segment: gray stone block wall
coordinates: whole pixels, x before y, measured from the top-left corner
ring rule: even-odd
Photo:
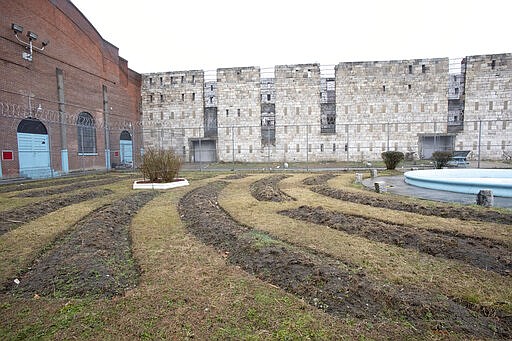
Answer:
[[[336,68],[336,87],[337,115],[338,121],[359,124],[348,131],[348,144],[347,159],[360,161],[378,159],[382,151],[388,149],[421,154],[421,135],[447,134],[448,74],[448,58],[424,59],[389,61],[339,63]]]
[[[200,138],[204,137],[204,72],[200,70],[192,70],[190,71],[178,71],[144,74],[142,78],[142,105],[144,133],[144,143],[146,147],[171,148],[184,157],[186,161],[190,161],[190,139]]]
[[[464,131],[458,134],[455,142],[457,150],[472,150],[470,157],[475,160],[478,156],[479,130],[481,126],[481,140],[480,156],[481,160],[490,159],[501,159],[504,152],[512,154],[512,53],[504,54],[469,56],[465,58],[466,65],[465,70],[465,96],[464,119]]]
[[[237,67],[235,68],[225,68],[217,70],[217,95],[218,111],[217,109],[218,129],[217,153],[220,160],[229,161],[253,162],[260,161],[261,148],[260,113],[261,108],[260,67]]]
[[[217,112],[217,134],[211,130],[207,137],[216,139],[218,160],[229,162],[234,161],[361,161],[380,160],[381,151],[396,150],[421,156],[427,149],[433,150],[437,145],[425,146],[430,141],[444,141],[442,147],[460,150],[471,150],[470,158],[477,158],[478,135],[481,126],[481,159],[501,159],[504,152],[512,155],[512,54],[469,56],[463,60],[461,74],[452,79],[448,71],[448,58],[339,63],[335,69],[335,84],[321,77],[319,64],[280,65],[275,67],[275,78],[261,78],[260,67],[243,67],[218,69],[216,82],[204,82],[204,72],[200,70],[153,73],[142,75],[142,105],[145,147],[170,147],[184,155],[186,161],[192,160],[190,155],[192,140],[204,137],[205,107],[210,116]],[[262,113],[275,111],[275,144],[262,145]],[[464,103],[464,110],[462,130],[448,129],[450,116]],[[321,129],[322,112],[336,115],[335,131],[328,133]],[[453,90],[460,84],[459,95]]]

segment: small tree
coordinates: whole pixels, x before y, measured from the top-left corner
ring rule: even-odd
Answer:
[[[435,163],[435,167],[438,169],[445,167],[452,157],[452,152],[442,151],[437,151],[432,154],[432,158],[433,158]]]
[[[387,151],[382,153],[381,154],[381,158],[382,157],[385,163],[388,170],[394,170],[399,163],[403,160],[404,160],[404,155],[402,152],[394,151]]]
[[[142,160],[140,170],[144,178],[148,179],[152,182],[170,182],[177,176],[182,163],[181,159],[171,150],[155,149],[150,148],[145,151]]]

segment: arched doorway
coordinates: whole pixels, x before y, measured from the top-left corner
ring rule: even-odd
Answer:
[[[17,128],[18,155],[19,161],[19,175],[31,178],[43,178],[50,177],[51,173],[50,158],[50,151],[48,131],[42,122],[32,118],[22,119]]]
[[[131,165],[133,161],[133,149],[132,138],[129,132],[125,130],[121,132],[120,139],[120,163],[125,165],[129,164]]]

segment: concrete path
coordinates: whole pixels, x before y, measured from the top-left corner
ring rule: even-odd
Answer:
[[[395,194],[443,202],[451,202],[465,204],[476,204],[476,195],[459,193],[444,191],[423,188],[407,184],[404,180],[404,176],[386,176],[363,179],[363,185],[373,190],[375,189],[374,182],[378,181],[382,181],[386,182],[388,192]],[[512,209],[512,198],[498,197],[494,197],[494,206],[497,207]]]

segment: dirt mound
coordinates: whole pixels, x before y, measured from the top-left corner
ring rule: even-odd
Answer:
[[[86,180],[96,180],[108,178],[113,176],[110,174],[102,174],[104,175],[86,176],[88,177],[81,176],[77,176],[61,178],[54,178],[50,180],[42,180],[19,183],[4,185],[0,185],[0,193],[4,193],[16,191],[20,191],[24,190],[41,188],[53,186],[58,186],[68,184],[75,183]]]
[[[335,177],[336,177],[336,175],[329,173],[328,174],[324,174],[310,177],[307,178],[302,181],[304,185],[311,186],[321,185],[326,184],[327,181]]]
[[[126,177],[109,177],[111,178],[96,180],[75,182],[71,185],[60,187],[51,187],[46,189],[34,191],[30,191],[19,193],[14,197],[41,197],[70,192],[75,190],[84,189],[110,184],[121,181],[126,179]]]
[[[308,303],[335,315],[345,317],[355,316],[378,322],[388,318],[403,319],[414,326],[419,335],[426,330],[464,333],[469,337],[511,337],[509,327],[501,322],[484,316],[439,294],[426,292],[422,289],[398,286],[376,281],[369,278],[355,266],[335,260],[324,255],[312,253],[307,249],[301,249],[280,241],[265,233],[237,223],[217,204],[218,193],[226,186],[226,182],[216,182],[189,192],[180,200],[179,207],[180,214],[188,229],[201,241],[216,248],[227,256],[228,261],[239,266],[246,271],[303,299]],[[498,335],[493,329],[497,325]]]
[[[43,202],[34,203],[4,212],[0,212],[0,235],[12,230],[21,225],[29,222],[59,209],[67,206],[114,193],[110,190],[104,188],[103,190],[89,191],[69,196],[42,201]]]
[[[225,180],[235,180],[242,179],[248,176],[246,174],[242,174],[238,173],[240,174],[235,174],[229,175],[223,178]]]
[[[40,296],[67,297],[110,297],[121,294],[126,290],[135,287],[138,281],[139,271],[131,255],[129,227],[132,218],[140,208],[156,196],[158,192],[138,192],[138,193],[116,201],[93,212],[76,224],[70,233],[55,242],[51,249],[36,260],[28,271],[19,277],[20,284],[9,283],[13,294],[27,297]]]
[[[277,184],[282,180],[288,177],[288,175],[273,175],[254,182],[250,185],[250,189],[251,195],[259,201],[265,201],[278,202],[291,201],[296,199],[289,196],[280,190]]]
[[[284,210],[279,213],[293,218],[330,227],[348,233],[364,237],[371,240],[406,248],[413,249],[438,257],[457,260],[485,270],[493,271],[503,275],[512,275],[512,250],[497,241],[479,237],[468,236],[461,234],[449,234],[433,230],[420,229],[407,226],[391,224],[377,220],[348,215],[342,213],[329,211],[321,207],[302,206],[296,209]]]
[[[319,185],[311,188],[314,192],[337,199],[371,206],[415,213],[424,215],[444,217],[445,218],[455,218],[463,220],[472,220],[512,225],[512,214],[504,213],[492,210],[483,210],[475,208],[445,205],[437,205],[427,206],[414,203],[409,203],[400,201],[395,197],[391,198],[370,196],[362,193],[354,193],[338,189],[331,188],[326,185]]]

